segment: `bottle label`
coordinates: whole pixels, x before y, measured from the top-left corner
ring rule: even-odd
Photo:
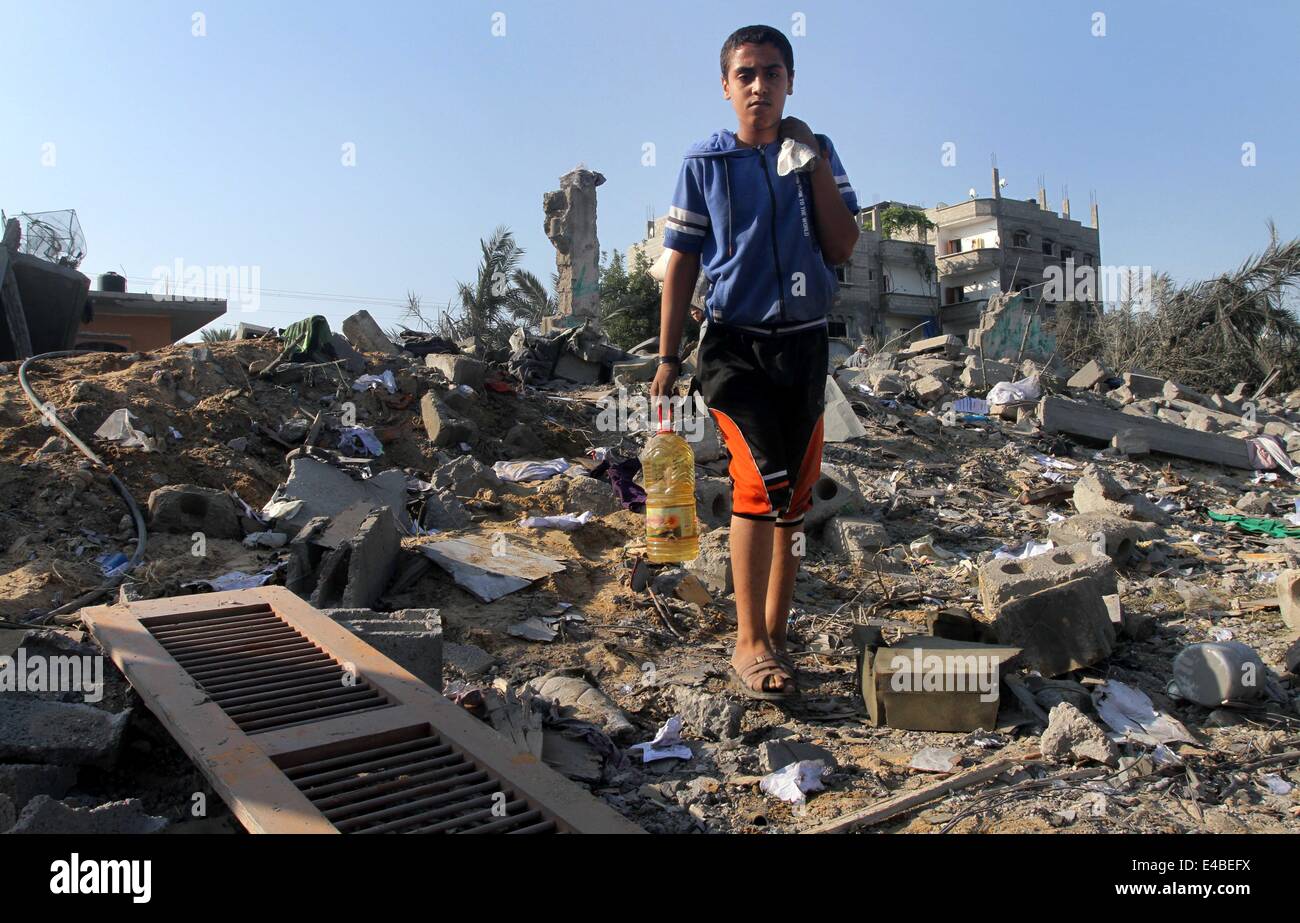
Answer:
[[[693,505],[659,507],[646,505],[646,525],[648,538],[657,539],[687,539],[697,535],[695,509]]]

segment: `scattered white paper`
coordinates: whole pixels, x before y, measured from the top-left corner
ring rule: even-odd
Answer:
[[[566,471],[570,466],[569,462],[563,458],[558,458],[546,461],[499,461],[494,464],[493,471],[503,480],[515,482],[521,481],[544,480]]]
[[[199,581],[208,585],[216,592],[256,588],[265,585],[274,575],[274,569],[255,574],[248,574],[238,571],[233,571],[212,579]]]
[[[1174,718],[1156,711],[1149,697],[1142,691],[1116,680],[1109,680],[1092,691],[1092,700],[1101,719],[1115,732],[1129,739],[1150,745],[1180,742],[1195,743],[1194,739],[1183,725]]]
[[[1053,541],[1040,542],[1032,539],[1020,546],[1008,546],[1004,544],[994,551],[994,560],[1009,559],[1023,560],[1043,554],[1053,549],[1055,545]]]
[[[94,434],[98,438],[112,442],[123,448],[140,447],[148,451],[152,450],[147,436],[132,425],[133,416],[128,409],[123,408],[114,411],[108,416]]]
[[[1261,776],[1260,780],[1268,789],[1272,794],[1279,795],[1287,795],[1292,791],[1293,785],[1278,775],[1269,773]]]
[[[692,751],[681,741],[682,719],[678,716],[674,715],[660,728],[652,741],[632,745],[629,750],[641,750],[643,764],[667,758],[689,760],[692,756]]]
[[[1065,470],[1076,470],[1078,466],[1069,462],[1039,453],[1032,453],[1031,458],[1043,467],[1052,468],[1057,468]]]
[[[390,395],[396,392],[397,386],[393,372],[389,370],[385,370],[382,375],[365,374],[359,377],[353,384],[353,390],[359,392],[370,390],[380,387],[384,387]]]
[[[820,760],[805,760],[792,763],[764,777],[760,782],[760,789],[764,792],[786,802],[800,805],[806,803],[806,794],[824,789],[822,778],[826,771],[826,765]]]

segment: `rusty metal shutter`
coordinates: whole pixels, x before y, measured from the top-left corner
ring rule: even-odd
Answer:
[[[86,609],[81,612],[92,633],[244,824],[251,832],[385,833],[449,833],[643,832],[604,804],[527,753],[516,753],[501,736],[282,587],[143,601]]]

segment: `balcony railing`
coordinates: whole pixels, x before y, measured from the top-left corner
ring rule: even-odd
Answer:
[[[996,248],[984,248],[937,256],[936,260],[940,277],[960,273],[997,270],[1001,264],[1001,251]]]

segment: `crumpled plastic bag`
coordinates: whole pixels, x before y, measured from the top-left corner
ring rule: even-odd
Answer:
[[[580,514],[567,513],[555,516],[540,516],[523,518],[520,523],[523,527],[545,529],[550,528],[559,529],[563,531],[574,531],[589,521],[593,515],[592,511],[585,511]]]
[[[153,447],[148,437],[132,425],[133,416],[128,409],[123,408],[114,411],[108,416],[94,434],[98,438],[108,440],[123,448],[139,447],[152,452]]]
[[[803,805],[806,801],[806,793],[821,790],[825,787],[821,779],[828,769],[821,760],[804,760],[792,763],[764,777],[760,782],[760,790],[789,803]]]
[[[988,392],[986,398],[990,405],[1001,405],[1038,400],[1041,396],[1042,390],[1038,375],[1033,375],[1016,382],[1000,382],[994,385]]]
[[[810,172],[814,169],[817,151],[807,145],[790,138],[785,138],[782,143],[778,153],[777,170],[779,176],[785,176],[791,173]]]

